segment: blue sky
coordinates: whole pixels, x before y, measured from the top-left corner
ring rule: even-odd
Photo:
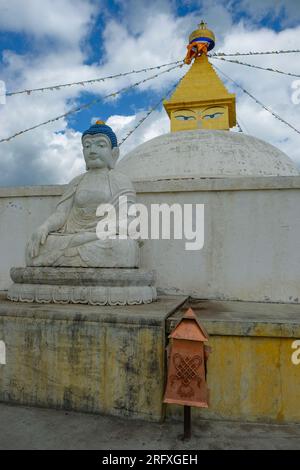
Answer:
[[[190,1],[154,0],[150,3],[144,0],[113,1],[93,0],[0,0],[0,79],[5,81],[8,91],[37,87],[104,76],[179,60],[184,57],[188,35],[204,18],[217,36],[216,51],[238,51],[300,48],[300,14],[297,0],[229,0]],[[114,127],[120,140],[157,100],[161,98],[187,69],[180,69],[148,82],[141,88],[110,101],[105,101],[72,117],[28,133],[0,146],[0,185],[47,184],[66,182],[84,169],[80,146],[80,133],[88,127],[92,119],[102,118]],[[154,73],[149,72],[83,88],[79,86],[52,92],[9,97],[5,105],[0,105],[0,138],[7,137],[20,130],[68,111],[73,107],[122,88]],[[298,128],[300,105],[292,104],[292,78],[235,65],[216,62],[226,73]],[[229,82],[229,91],[237,93],[238,118],[246,131],[279,147],[298,163],[300,162],[299,136],[259,108]],[[168,131],[169,123],[165,111],[159,108],[122,147],[123,154],[144,141]],[[298,55],[242,58],[246,62],[300,74]]]

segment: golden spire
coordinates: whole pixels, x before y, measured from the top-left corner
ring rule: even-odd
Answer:
[[[202,20],[198,29],[192,32],[190,36],[190,43],[188,47],[193,46],[198,40],[194,63],[182,80],[169,100],[164,102],[164,106],[171,120],[171,132],[184,130],[207,129],[211,129],[228,130],[236,125],[235,95],[228,92],[223,83],[208,60],[206,52],[214,47],[215,37],[213,32],[208,29],[206,24]],[[207,45],[203,50],[203,44]]]

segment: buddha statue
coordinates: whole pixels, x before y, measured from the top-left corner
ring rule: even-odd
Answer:
[[[111,128],[101,121],[98,121],[82,134],[83,153],[87,171],[73,179],[68,185],[55,210],[40,227],[35,230],[26,246],[26,267],[12,267],[10,273],[13,283],[8,291],[8,300],[22,302],[53,303],[78,303],[96,305],[129,305],[149,303],[157,298],[154,272],[139,269],[139,242],[128,236],[128,226],[133,218],[127,217],[129,206],[135,203],[136,195],[131,182],[128,177],[114,168],[119,155],[117,137]],[[108,218],[107,212],[98,209],[107,205],[114,210],[115,220],[113,231],[109,230],[107,236],[99,236],[98,223]],[[126,199],[125,219],[123,203]]]
[[[97,236],[96,227],[100,219],[95,215],[99,205],[108,203],[113,205],[118,216],[119,206],[119,196],[126,196],[128,205],[135,203],[135,193],[131,182],[128,177],[114,169],[119,153],[116,136],[112,129],[101,121],[98,121],[82,134],[83,155],[85,159],[87,171],[72,180],[58,203],[55,211],[32,235],[26,249],[26,266],[100,267],[137,267],[139,263],[139,249],[137,241],[130,239],[120,239],[117,226],[115,239],[100,240]]]

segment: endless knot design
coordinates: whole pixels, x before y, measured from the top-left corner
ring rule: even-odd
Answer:
[[[176,374],[171,376],[171,386],[173,387],[175,383],[179,381],[180,385],[177,391],[178,395],[183,398],[188,398],[192,397],[195,393],[191,386],[191,382],[195,380],[200,389],[201,379],[199,368],[202,363],[202,358],[199,356],[187,356],[183,357],[181,354],[177,353],[173,357],[173,363],[176,370]]]

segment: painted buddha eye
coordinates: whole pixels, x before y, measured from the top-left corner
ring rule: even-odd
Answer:
[[[207,120],[210,119],[215,119],[223,115],[223,113],[217,112],[216,113],[210,114],[205,115],[205,116],[202,118]]]
[[[180,115],[175,117],[177,118],[175,119],[180,120],[195,120],[195,117],[193,116],[188,116]]]

